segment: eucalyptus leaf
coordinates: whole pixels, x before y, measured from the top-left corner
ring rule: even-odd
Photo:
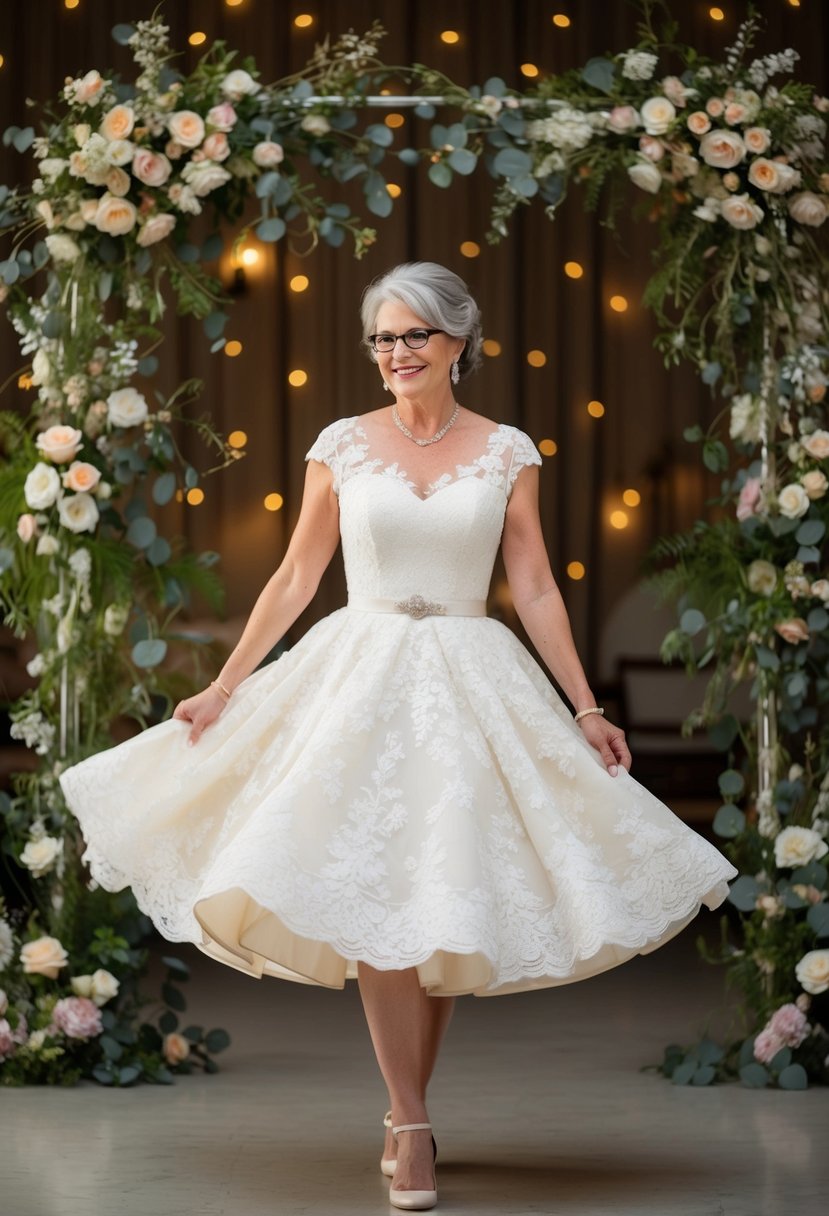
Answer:
[[[760,1064],[755,1062],[747,1064],[740,1068],[739,1073],[743,1085],[749,1088],[763,1088],[767,1086],[769,1079],[769,1075],[766,1069]]]
[[[116,1061],[123,1055],[123,1047],[114,1037],[107,1033],[104,1033],[99,1036],[98,1042],[108,1060]]]
[[[451,152],[448,157],[448,162],[452,169],[456,172],[464,176],[472,174],[477,166],[477,158],[474,153],[465,148],[459,148]]]
[[[159,359],[154,355],[148,355],[141,358],[138,362],[136,371],[142,376],[149,377],[155,374],[159,367]]]
[[[392,144],[394,136],[392,130],[383,123],[375,123],[368,126],[365,130],[364,134],[372,143],[384,148],[388,147]]]
[[[497,173],[505,177],[524,176],[532,171],[532,158],[527,152],[515,147],[509,147],[499,151],[494,159],[494,167]]]
[[[824,537],[826,530],[824,523],[819,519],[807,519],[802,522],[795,533],[795,538],[799,544],[807,546],[815,545]]]
[[[257,226],[255,230],[258,237],[262,240],[268,242],[274,242],[279,240],[284,234],[286,230],[286,225],[284,220],[277,216],[261,221]]]
[[[806,1090],[808,1087],[808,1076],[803,1066],[797,1063],[793,1063],[784,1068],[778,1078],[778,1084],[781,1089],[788,1090]]]
[[[204,333],[208,339],[215,340],[221,335],[228,320],[228,314],[219,310],[211,312],[202,322]]]
[[[779,669],[780,665],[780,658],[778,654],[762,644],[755,644],[755,653],[758,664],[763,669],[775,671]]]
[[[176,246],[176,254],[181,262],[185,264],[194,264],[200,260],[200,251],[197,246],[189,242],[183,242]]]
[[[534,196],[538,193],[539,187],[538,179],[528,174],[510,178],[510,186],[512,190],[523,197],[529,198]]]
[[[586,83],[604,93],[611,93],[614,87],[615,67],[614,61],[601,57],[595,57],[588,60],[581,72],[581,77]]]
[[[157,567],[162,565],[169,560],[172,555],[172,550],[168,541],[164,537],[157,536],[152,543],[147,549],[146,553],[147,559],[152,566]]]
[[[791,1062],[792,1054],[791,1048],[784,1046],[781,1050],[776,1053],[769,1063],[770,1070],[774,1072],[778,1072],[788,1067]]]
[[[182,1013],[186,1008],[186,999],[183,993],[170,982],[166,982],[162,984],[161,991],[162,998],[167,1005],[172,1009]]]
[[[215,1054],[225,1049],[230,1043],[230,1036],[224,1029],[216,1028],[207,1033],[205,1037],[205,1046],[210,1053]]]
[[[705,364],[700,374],[700,378],[704,384],[711,386],[715,384],[722,374],[722,368],[719,362],[710,362]]]
[[[192,489],[198,485],[199,477],[197,470],[192,466],[188,466],[185,470],[185,487],[188,489]]]
[[[689,608],[682,613],[679,624],[682,631],[690,636],[694,636],[704,628],[707,622],[704,614],[696,608]]]
[[[121,45],[128,45],[130,38],[136,33],[134,25],[126,23],[119,23],[112,27],[111,34],[113,39]]]
[[[272,170],[262,174],[256,181],[255,188],[255,193],[258,198],[265,198],[272,194],[276,189],[281,178],[281,174],[276,170]]]
[[[420,163],[420,153],[415,148],[403,148],[397,152],[398,159],[405,165],[414,166]]]
[[[98,297],[101,302],[105,302],[111,295],[114,277],[112,271],[102,271],[98,280]]]
[[[796,554],[796,559],[806,565],[811,564],[820,565],[821,555],[820,549],[816,546],[800,546]]]
[[[125,1086],[130,1085],[140,1077],[143,1071],[141,1066],[133,1064],[127,1065],[119,1069],[118,1078],[120,1085]]]
[[[503,79],[497,76],[494,76],[487,79],[482,86],[482,94],[500,98],[504,96],[506,92],[506,85]]]
[[[216,260],[222,253],[224,246],[224,242],[220,233],[212,233],[204,241],[201,248],[201,260],[207,262]]]
[[[152,519],[146,516],[141,516],[131,521],[126,533],[126,539],[138,548],[144,549],[151,545],[155,539],[157,532],[156,524]]]
[[[445,161],[441,161],[430,164],[428,172],[428,176],[432,183],[441,188],[446,188],[451,185],[453,178],[452,168]]]
[[[108,1066],[101,1064],[96,1064],[92,1070],[92,1075],[96,1081],[103,1085],[114,1085],[114,1075]]]
[[[48,313],[44,319],[41,327],[44,337],[51,339],[59,338],[65,330],[65,317],[63,313],[55,310]]]
[[[713,831],[722,838],[733,838],[740,834],[745,828],[745,814],[737,807],[728,803],[719,807],[713,821]]]
[[[190,968],[184,961],[175,956],[165,955],[161,957],[161,962],[181,981],[186,980],[190,978]]]
[[[427,120],[432,119],[435,115],[436,111],[434,105],[425,102],[418,105],[414,108],[414,114],[418,117]]]
[[[26,152],[33,142],[35,137],[35,132],[33,127],[26,127],[16,132],[13,138],[12,142],[16,150],[21,153]]]
[[[700,1066],[691,1078],[691,1084],[695,1086],[706,1086],[711,1084],[714,1080],[716,1076],[716,1070],[714,1066],[709,1064],[705,1064]]]
[[[164,505],[170,501],[175,493],[176,485],[176,477],[174,473],[169,471],[160,475],[156,480],[152,489],[152,496],[154,501],[159,505]]]
[[[157,638],[149,639],[149,638],[137,643],[132,649],[131,656],[136,666],[146,669],[154,667],[163,661],[167,651],[167,643],[162,639]]]
[[[750,912],[755,909],[757,897],[760,893],[759,885],[753,877],[748,875],[741,875],[731,885],[727,899],[742,912]]]
[[[176,1014],[171,1010],[165,1010],[161,1015],[159,1019],[159,1028],[163,1034],[167,1034],[175,1032],[179,1025],[179,1020]]]
[[[6,547],[0,547],[0,574],[14,567],[14,554],[12,550]]]
[[[815,633],[821,632],[829,626],[829,613],[823,607],[815,607],[810,610],[806,618],[810,630]]]
[[[690,1083],[697,1069],[697,1064],[695,1060],[690,1060],[679,1064],[674,1070],[671,1076],[672,1083],[676,1085],[686,1085]]]
[[[807,914],[806,918],[808,925],[812,928],[815,933],[816,937],[820,939],[829,937],[829,904],[822,902],[811,906]]]
[[[516,110],[512,109],[506,109],[501,112],[498,118],[498,123],[501,130],[514,138],[520,138],[524,135],[526,128],[526,122],[522,114]]]

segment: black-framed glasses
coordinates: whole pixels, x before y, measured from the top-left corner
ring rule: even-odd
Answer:
[[[398,340],[402,339],[406,346],[412,349],[418,349],[424,347],[432,335],[445,332],[439,328],[424,329],[416,328],[401,334],[381,333],[370,335],[368,340],[375,352],[386,353],[393,351]]]

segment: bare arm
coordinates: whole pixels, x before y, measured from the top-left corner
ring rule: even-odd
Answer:
[[[597,705],[577,653],[565,604],[553,576],[543,537],[538,507],[538,466],[526,466],[517,478],[508,503],[502,540],[502,549],[506,573],[517,614],[543,661],[561,686],[577,711]],[[592,744],[599,749],[614,775],[616,760],[629,769],[631,760],[624,738],[624,732],[596,713],[580,719],[579,725]]]
[[[236,686],[250,674],[277,643],[310,602],[339,542],[339,503],[334,491],[331,471],[321,462],[309,460],[299,518],[282,561],[257,598],[240,639],[216,679],[232,694]],[[213,685],[196,696],[180,702],[172,717],[192,722],[193,726],[188,742],[195,743],[202,732],[221,712],[225,699]]]

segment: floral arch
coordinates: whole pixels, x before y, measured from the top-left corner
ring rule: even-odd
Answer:
[[[13,730],[36,758],[3,801],[2,845],[19,895],[0,909],[0,1082],[67,1082],[88,1075],[107,1085],[167,1080],[197,1063],[212,1071],[227,1033],[182,1026],[184,964],[170,956],[158,1023],[140,1023],[137,987],[148,924],[129,897],[90,889],[79,860],[82,844],[60,797],[61,768],[112,742],[111,723],[126,716],[143,725],[168,711],[187,683],[169,657],[186,643],[175,622],[196,591],[217,605],[221,592],[213,554],[191,554],[161,531],[165,505],[240,456],[207,420],[189,416],[200,385],[190,379],[168,396],[153,388],[166,290],[181,313],[198,317],[213,351],[222,350],[229,300],[209,268],[223,248],[218,232],[196,244],[190,221],[211,205],[216,221],[237,219],[247,198],[258,199],[257,238],[351,247],[358,258],[377,233],[320,183],[360,183],[366,211],[381,219],[393,210],[383,162],[421,163],[437,188],[482,171],[494,182],[490,241],[506,238],[515,208],[540,203],[552,219],[572,181],[585,185],[587,206],[620,205],[619,184],[629,182],[659,205],[659,264],[645,295],[661,326],[657,344],[667,364],[690,358],[724,405],[713,426],[686,431],[708,469],[722,475],[718,519],[659,542],[651,553],[655,581],[678,605],[678,625],[663,642],[663,655],[710,674],[705,702],[686,726],[706,728],[725,755],[715,827],[741,872],[731,891],[721,956],[744,992],[748,1033],[730,1043],[668,1049],[661,1069],[679,1084],[739,1076],[745,1085],[796,1088],[828,1080],[825,995],[829,990],[829,843],[829,580],[826,539],[829,505],[827,218],[826,99],[793,78],[795,52],[751,58],[755,21],[746,22],[722,63],[709,62],[653,25],[654,4],[644,0],[638,46],[517,93],[496,77],[467,90],[428,67],[390,68],[379,59],[380,26],[319,46],[304,73],[265,86],[254,65],[217,42],[188,77],[176,72],[162,17],[114,28],[114,39],[131,48],[138,71],[130,83],[91,71],[66,83],[41,129],[8,127],[2,139],[37,162],[33,189],[0,187],[0,296],[21,343],[20,383],[38,390],[30,416],[0,414],[0,595],[7,624],[38,641],[28,672],[38,681],[12,708]],[[396,148],[388,125],[364,118],[392,76],[412,91],[407,103],[432,124],[428,148]],[[182,458],[179,438],[184,427],[194,427],[216,458],[205,473]],[[741,723],[729,708],[729,696],[745,681],[758,708],[754,723]]]

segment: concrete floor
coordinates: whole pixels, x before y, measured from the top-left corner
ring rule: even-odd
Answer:
[[[756,1092],[733,1085],[697,1090],[676,1087],[640,1067],[659,1058],[666,1042],[693,1040],[713,1010],[723,1016],[722,974],[696,959],[693,928],[655,954],[573,986],[488,999],[460,997],[430,1092],[430,1111],[438,1147],[438,1210],[465,1216],[548,1214],[570,1216],[815,1216],[827,1210],[826,1090]],[[175,951],[193,963],[188,1020],[226,1027],[234,1037],[218,1075],[181,1078],[174,1087],[143,1086],[115,1093],[89,1083],[66,1091],[44,1089],[0,1090],[0,1210],[4,1216],[289,1216],[307,1213],[346,1216],[393,1212],[379,1168],[386,1094],[375,1065],[356,984],[336,992],[272,979],[255,981],[183,947]],[[709,931],[717,918],[702,914]]]

